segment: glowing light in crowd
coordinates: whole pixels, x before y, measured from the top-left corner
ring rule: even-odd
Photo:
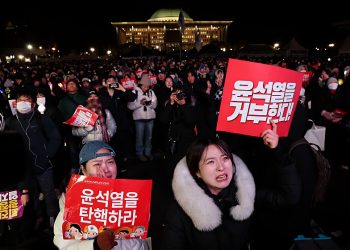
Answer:
[[[279,43],[274,43],[273,48],[273,49],[278,50],[280,49],[280,44]]]

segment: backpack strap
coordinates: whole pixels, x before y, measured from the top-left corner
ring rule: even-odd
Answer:
[[[288,153],[288,154],[291,158],[291,155],[293,151],[297,146],[304,145],[310,145],[310,143],[304,138],[302,138],[298,140],[293,142],[290,147]]]
[[[314,143],[308,143],[309,145],[322,154],[322,150],[321,150],[320,146]]]

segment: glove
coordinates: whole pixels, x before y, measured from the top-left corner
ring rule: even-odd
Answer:
[[[110,250],[115,246],[118,244],[118,243],[114,241],[115,238],[114,233],[112,229],[108,229],[103,232],[99,234],[95,240],[96,245],[95,243],[94,245],[98,247],[97,249],[102,250]]]

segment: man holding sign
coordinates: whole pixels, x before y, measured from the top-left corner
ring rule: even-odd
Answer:
[[[67,233],[63,234],[63,228],[69,226],[65,220],[69,211],[65,211],[70,208],[65,207],[66,197],[65,193],[63,193],[60,199],[60,212],[56,219],[54,227],[54,244],[60,249],[99,249],[103,250],[107,249],[111,249],[118,244],[115,240],[116,238],[112,229],[108,229],[98,234],[98,230],[96,226],[92,225],[87,226],[87,231],[83,233],[82,238],[88,240],[78,240],[71,237]],[[114,158],[115,156],[115,151],[107,143],[100,141],[92,141],[86,143],[81,150],[79,156],[79,161],[81,165],[80,171],[82,172],[84,176],[99,177],[98,181],[102,183],[104,180],[108,181],[108,179],[115,179],[117,175],[117,166]],[[148,249],[146,241],[138,239],[131,239],[123,241],[121,249],[130,244],[138,247],[132,249]],[[77,182],[83,182],[83,179],[76,175],[71,178],[76,178]],[[70,197],[67,191],[67,199]],[[95,235],[96,237],[91,237],[91,235]],[[81,212],[80,214],[77,216],[81,216]],[[69,191],[69,186],[67,190]]]

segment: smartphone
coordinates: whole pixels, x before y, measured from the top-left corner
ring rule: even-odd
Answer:
[[[109,83],[109,88],[118,88],[119,87],[119,83],[111,83],[110,85]]]

